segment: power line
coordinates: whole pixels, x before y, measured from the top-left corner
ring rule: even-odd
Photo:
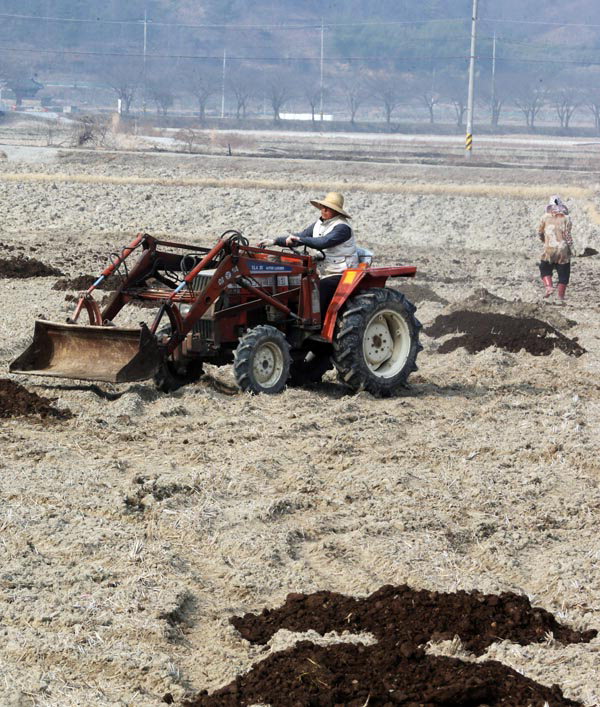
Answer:
[[[224,23],[204,24],[179,23],[149,20],[148,22],[155,26],[178,27],[201,29],[239,30],[258,29],[294,30],[309,29],[320,29],[322,22],[306,23],[294,25],[290,24],[228,24]],[[64,17],[0,13],[0,18],[36,21],[71,22],[77,23],[138,25],[144,22],[143,18],[137,19],[117,19]],[[393,25],[417,25],[434,23],[467,22],[468,18],[460,17],[458,18],[435,18],[412,20],[374,20],[347,22],[324,22],[324,27],[388,26]],[[600,28],[600,24],[590,23],[576,23],[505,19],[489,17],[480,17],[479,21],[509,24],[561,27],[592,28]]]
[[[265,24],[247,25],[223,24],[201,24],[173,23],[161,21],[148,20],[148,23],[154,26],[191,28],[198,29],[239,30],[257,29],[262,30],[266,29],[287,30],[320,29],[322,23],[291,25],[274,24],[270,25]],[[101,23],[106,24],[139,25],[143,23],[144,19],[132,20],[117,20],[103,19],[98,17],[94,19],[83,18],[45,16],[36,16],[17,14],[0,13],[0,18],[38,21],[67,22],[97,24]],[[465,18],[433,18],[429,19],[407,21],[383,20],[379,21],[375,20],[339,23],[333,22],[324,22],[324,28],[338,27],[367,26],[416,25],[433,23],[466,22]]]
[[[144,58],[143,52],[136,53],[120,52],[105,52],[52,49],[22,49],[10,47],[0,46],[0,51],[52,54],[102,56],[116,56],[130,58]],[[362,60],[381,61],[410,61],[418,59],[425,61],[432,59],[440,59],[444,60],[455,59],[467,59],[467,55],[453,56],[407,57],[397,56],[385,57],[378,56],[353,56],[329,57],[328,60],[343,61],[358,61]],[[279,56],[228,56],[228,60],[251,61],[278,61],[282,62],[295,61],[321,61],[319,56],[312,57],[298,56],[283,57]],[[146,54],[146,59],[194,59],[222,61],[222,55],[170,54]]]
[[[429,62],[435,60],[453,60],[468,61],[469,55],[433,55],[416,57],[412,56],[394,56],[384,57],[378,55],[327,57],[331,61],[381,62],[404,61],[408,63],[415,62]],[[143,58],[143,53],[105,52],[67,50],[22,49],[0,46],[0,52],[32,53],[91,56],[99,56],[133,58]],[[592,66],[600,65],[600,61],[580,61],[559,59],[534,59],[514,57],[497,57],[497,61],[525,63],[544,63]],[[312,57],[252,56],[231,56],[227,54],[228,61],[246,61],[287,62],[298,61],[317,62],[321,61],[318,56]],[[222,61],[222,55],[146,54],[147,59],[180,59]],[[478,54],[475,59],[490,61],[492,56]]]
[[[515,24],[530,25],[539,25],[559,27],[597,28],[600,28],[600,24],[575,23],[535,21],[523,20],[516,20],[493,18],[480,18],[481,21]]]

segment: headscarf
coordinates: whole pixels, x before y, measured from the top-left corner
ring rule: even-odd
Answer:
[[[560,196],[556,195],[551,196],[547,206],[546,207],[546,213],[558,214],[562,214],[567,215],[569,212],[569,210],[562,200]]]

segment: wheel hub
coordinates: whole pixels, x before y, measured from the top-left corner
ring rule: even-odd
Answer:
[[[275,346],[269,343],[265,343],[256,351],[253,368],[254,375],[257,381],[266,388],[277,380],[281,374],[283,366],[283,360],[279,349]]]
[[[364,349],[367,362],[372,365],[376,366],[380,365],[390,358],[393,352],[394,344],[386,319],[382,316],[370,323],[365,335]]]

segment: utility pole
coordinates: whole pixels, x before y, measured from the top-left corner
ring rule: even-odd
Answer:
[[[146,115],[146,66],[147,44],[147,10],[146,7],[144,11],[143,34],[143,73],[142,80],[143,84],[142,89],[142,104],[143,114]]]
[[[323,107],[323,101],[324,85],[323,81],[324,71],[324,25],[323,18],[321,22],[320,45],[320,120],[322,124],[324,118]]]
[[[473,0],[471,39],[469,70],[468,95],[467,108],[467,130],[465,146],[466,150],[465,157],[470,160],[472,156],[472,145],[473,137],[472,133],[473,127],[474,80],[476,40],[476,26],[477,18],[478,0]]]
[[[222,75],[222,85],[221,108],[221,118],[224,118],[225,114],[225,94],[226,72],[226,50],[224,47],[223,52]]]
[[[496,105],[496,90],[495,92],[496,84],[495,78],[496,70],[496,34],[494,30],[493,39],[492,64],[491,98],[492,118],[492,125],[494,125]]]

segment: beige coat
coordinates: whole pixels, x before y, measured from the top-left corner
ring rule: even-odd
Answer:
[[[559,213],[545,213],[538,228],[538,234],[544,245],[544,249],[540,260],[555,264],[564,264],[570,262],[573,243],[571,235],[572,223],[569,214]]]

